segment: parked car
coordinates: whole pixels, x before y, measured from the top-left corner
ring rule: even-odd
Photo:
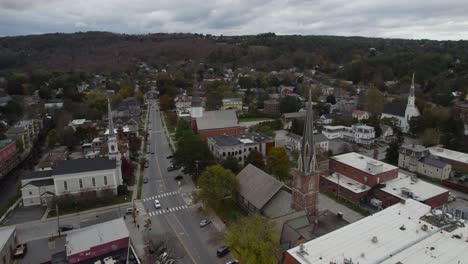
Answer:
[[[204,227],[210,224],[212,222],[210,220],[206,219],[202,219],[200,222],[200,227]]]
[[[171,166],[167,168],[167,170],[168,172],[177,170],[180,168],[173,165],[171,165]]]
[[[128,215],[128,214],[132,214],[134,210],[133,208],[127,208],[125,213]]]
[[[27,244],[25,243],[23,244],[19,244],[17,245],[14,253],[14,257],[17,258],[23,257],[26,254],[27,250]]]
[[[159,200],[155,200],[154,202],[154,206],[156,209],[160,209],[161,207],[160,201]]]
[[[239,261],[235,259],[233,259],[228,261],[224,264],[239,264]]]
[[[221,258],[222,257],[223,257],[229,253],[230,252],[229,248],[225,246],[222,246],[218,248],[217,251],[217,256]]]
[[[178,175],[173,178],[176,180],[182,180],[183,178],[183,176],[182,175]]]
[[[69,231],[74,229],[75,228],[71,225],[61,225],[60,227],[60,231],[63,232]]]
[[[170,155],[165,158],[169,159],[172,159],[173,157],[173,155]]]
[[[144,178],[143,179],[143,183],[146,183],[144,184],[148,183],[149,179],[146,177]]]

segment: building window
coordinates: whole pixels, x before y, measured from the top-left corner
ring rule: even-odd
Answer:
[[[107,185],[108,183],[107,180],[107,176],[104,176],[104,185],[108,186]]]
[[[29,195],[32,195],[32,191],[29,191]]]
[[[92,184],[94,188],[96,185],[95,179],[93,176],[92,180]]]
[[[64,186],[64,190],[67,191],[68,190],[68,186],[66,181],[63,182]]]
[[[377,184],[381,183],[380,182],[380,177],[377,177]]]
[[[221,154],[224,156],[226,156],[226,153],[224,152]]]
[[[83,184],[82,179],[79,179],[79,184],[81,190],[83,188]]]

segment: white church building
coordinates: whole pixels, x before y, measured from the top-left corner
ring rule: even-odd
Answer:
[[[101,156],[93,158],[84,158],[60,161],[55,167],[50,170],[34,171],[21,180],[22,201],[24,206],[39,205],[47,205],[47,203],[52,197],[67,194],[76,194],[81,192],[110,190],[117,194],[118,186],[123,184],[121,169],[121,154],[118,149],[117,137],[115,133],[110,133],[107,137],[108,152],[106,156]],[[110,103],[108,103],[109,119],[108,127],[109,131],[115,131],[111,114]]]
[[[410,127],[409,120],[410,122],[411,118],[420,116],[420,112],[415,104],[415,93],[414,76],[413,72],[412,83],[410,88],[410,92],[408,97],[408,101],[406,105],[405,104],[390,102],[385,103],[383,111],[381,118],[392,118],[396,120],[397,124],[402,130],[405,134],[409,131]]]

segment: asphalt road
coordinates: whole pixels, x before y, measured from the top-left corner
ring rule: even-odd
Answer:
[[[166,243],[168,249],[180,263],[223,263],[229,258],[221,259],[217,258],[216,253],[216,249],[222,244],[218,241],[221,236],[212,224],[201,229],[198,224],[204,216],[199,213],[197,209],[189,203],[187,197],[188,193],[184,193],[185,188],[180,187],[174,177],[182,173],[179,170],[168,172],[167,169],[171,164],[171,160],[166,158],[171,154],[169,143],[163,130],[160,113],[156,101],[151,101],[149,131],[147,147],[153,154],[148,154],[148,167],[145,171],[145,176],[149,179],[148,183],[144,184],[142,195],[142,200],[146,211],[152,222],[151,230],[143,231],[154,241]],[[159,200],[161,205],[161,209],[156,209],[154,205],[155,198]],[[190,179],[184,176],[184,185],[193,185]]]

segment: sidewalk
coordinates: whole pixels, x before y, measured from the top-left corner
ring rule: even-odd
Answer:
[[[137,168],[135,176],[135,183],[132,187],[133,191],[132,196],[132,200],[133,200],[137,199],[138,193],[138,189],[140,177],[139,177],[142,171],[141,165],[140,162],[137,162]],[[146,113],[145,120],[144,130],[145,134],[147,133],[148,121],[149,117],[149,113],[151,108],[148,105],[148,109]],[[145,155],[146,152],[144,148],[145,146],[145,137],[143,134],[143,138],[141,142],[140,153],[140,155]]]

